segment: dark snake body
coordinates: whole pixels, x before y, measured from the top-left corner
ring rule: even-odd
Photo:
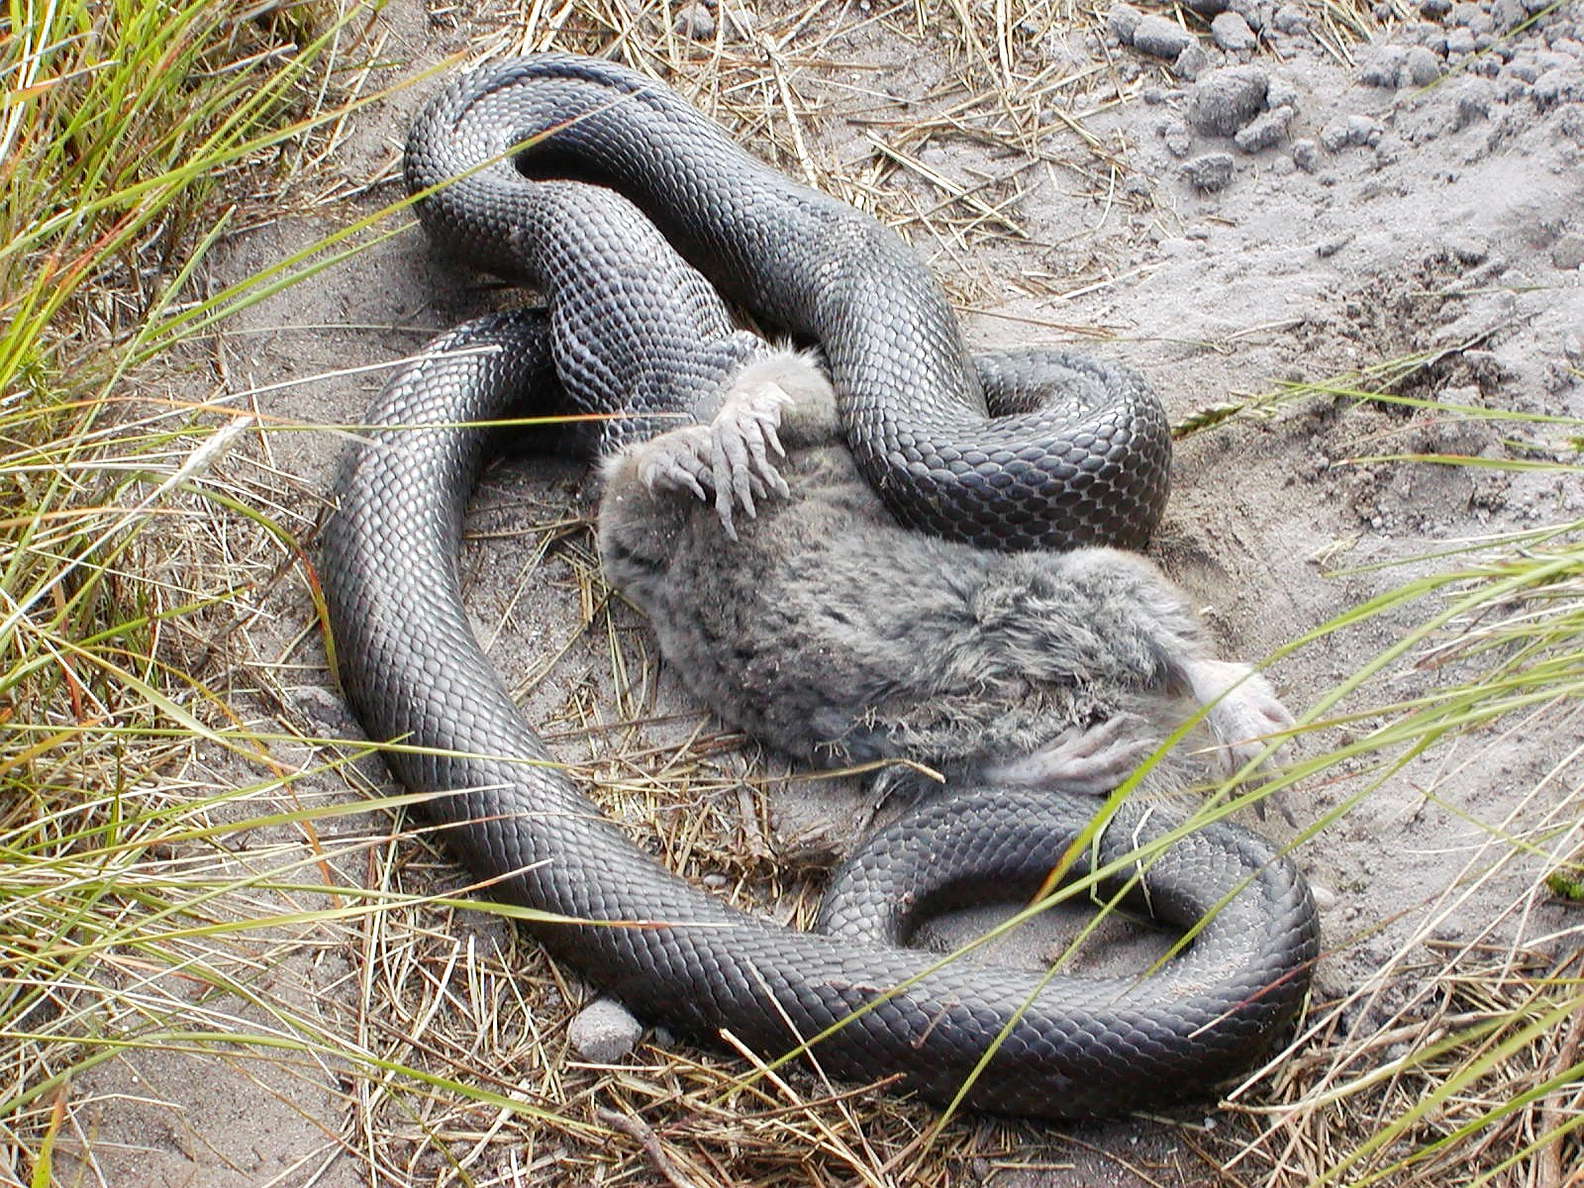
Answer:
[[[608,61],[547,53],[460,75],[422,112],[408,136],[407,183],[415,193],[463,176],[424,198],[417,210],[432,238],[453,255],[489,272],[510,275],[518,258],[526,175],[588,180],[614,189],[633,202],[718,290],[772,327],[821,345],[848,440],[863,474],[901,523],[957,540],[1006,549],[1103,544],[1137,548],[1145,542],[1166,506],[1171,436],[1161,404],[1131,371],[1106,367],[1098,378],[1107,396],[1078,419],[1072,403],[1042,388],[1039,371],[1019,352],[988,356],[973,367],[957,321],[940,285],[894,232],[843,203],[795,183],[756,160],[668,89]],[[999,392],[995,418],[989,415],[979,373],[990,372]],[[533,148],[489,165],[479,165],[536,136]]]
[[[1143,877],[1151,913],[1187,929],[1210,917],[1187,950],[1151,978],[1088,979],[953,963],[900,947],[918,913],[994,891],[1029,894],[1094,813],[1093,800],[983,789],[919,811],[877,836],[837,876],[821,919],[827,935],[797,933],[740,913],[653,864],[561,774],[475,641],[463,607],[456,563],[464,507],[490,443],[490,432],[469,423],[557,411],[565,402],[551,317],[530,312],[486,316],[439,339],[391,380],[371,415],[372,431],[349,450],[324,538],[323,579],[343,686],[372,738],[404,742],[387,756],[394,773],[414,791],[434,794],[425,807],[470,867],[504,897],[573,919],[534,926],[547,948],[640,1014],[715,1042],[722,1031],[771,1058],[844,1023],[812,1050],[824,1073],[849,1080],[894,1077],[933,1100],[948,1101],[968,1082],[967,1105],[1012,1114],[1063,1118],[1114,1112],[1199,1092],[1247,1067],[1300,1005],[1318,944],[1313,901],[1298,871],[1256,836],[1222,823],[1189,833],[1166,848]],[[534,89],[566,82],[588,111],[590,77],[639,87],[634,75],[582,59],[547,57],[464,77],[419,119],[417,157],[477,111],[464,100],[525,89],[521,102],[552,123],[573,115]],[[1128,854],[1178,827],[1170,810],[1126,802],[1074,869],[1116,865],[1110,891],[1138,870]],[[534,130],[518,121],[470,150],[488,155]],[[463,243],[472,262],[510,273],[517,255],[495,255]],[[870,380],[857,350],[824,348]],[[648,82],[640,85],[666,111],[686,109]],[[922,383],[947,365],[936,359],[912,373]],[[521,237],[502,231],[501,252],[517,253]],[[452,214],[427,215],[430,226],[455,229]],[[729,357],[738,341],[722,327],[719,350]],[[797,189],[788,201],[827,207]],[[999,1045],[979,1076],[973,1070],[991,1045]],[[688,283],[676,284],[672,296],[689,303]],[[892,901],[906,887],[911,913]]]

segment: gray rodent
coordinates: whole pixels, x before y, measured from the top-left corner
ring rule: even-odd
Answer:
[[[953,786],[985,781],[1101,794],[1116,786],[1197,704],[1211,706],[1206,717],[1223,770],[1235,770],[1265,750],[1265,737],[1294,721],[1263,678],[1244,665],[1217,660],[1186,598],[1148,558],[1108,548],[998,554],[898,527],[861,477],[839,435],[831,387],[811,359],[784,351],[755,362],[737,378],[712,426],[689,426],[624,450],[605,462],[598,538],[607,575],[653,622],[666,661],[721,718],[798,761],[826,767],[903,757],[937,767]],[[735,491],[718,481],[724,441],[732,446]],[[731,516],[734,497],[750,516]]]

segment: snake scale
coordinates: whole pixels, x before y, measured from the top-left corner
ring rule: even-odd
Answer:
[[[1094,801],[983,788],[913,813],[870,840],[836,877],[819,933],[799,933],[738,911],[655,865],[560,772],[472,636],[456,571],[464,507],[493,439],[477,422],[558,410],[567,398],[546,313],[490,314],[439,338],[392,378],[345,458],[321,552],[329,620],[343,686],[371,739],[402,741],[386,758],[470,868],[501,897],[571,918],[532,926],[548,949],[644,1017],[716,1043],[723,1031],[769,1058],[821,1036],[811,1055],[825,1074],[846,1079],[888,1078],[942,1103],[967,1084],[966,1105],[1020,1116],[1075,1117],[1118,1112],[1200,1091],[1249,1066],[1300,1006],[1318,944],[1314,904],[1301,874],[1261,839],[1225,823],[1186,833],[1166,847],[1130,895],[1163,921],[1201,929],[1186,950],[1149,978],[1079,978],[953,962],[901,947],[910,919],[889,897],[912,878],[914,908],[947,906],[986,889],[1033,889],[1094,813]],[[968,362],[945,297],[890,232],[756,163],[666,89],[606,61],[543,54],[471,71],[447,86],[417,119],[408,147],[408,178],[431,236],[470,264],[522,277],[515,217],[534,176],[603,181],[630,198],[726,292],[781,328],[818,341],[846,402],[855,451],[890,505],[915,525],[1001,546],[1141,539],[1165,495],[1158,408],[1129,390],[1076,435],[1035,409],[1038,384],[1015,382],[993,389],[1019,414],[987,421],[979,370]],[[1161,807],[1125,802],[1075,867],[1114,866],[1109,891],[1134,875],[1133,848],[1177,831],[1179,818]],[[764,243],[817,227],[826,257],[764,259]],[[1123,462],[1154,449],[1156,469],[1136,478]],[[537,133],[549,133],[526,154],[482,164]],[[472,168],[466,179],[429,193],[430,186]]]

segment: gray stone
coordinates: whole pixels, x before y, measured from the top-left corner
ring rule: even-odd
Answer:
[[[1212,38],[1219,47],[1229,52],[1240,52],[1254,49],[1257,43],[1254,34],[1243,17],[1234,12],[1222,12],[1213,19],[1210,26]]]
[[[1430,22],[1419,22],[1406,29],[1406,36],[1416,44],[1424,47],[1439,55],[1444,55],[1446,42],[1445,33],[1441,26]]]
[[[1350,143],[1349,131],[1345,120],[1338,120],[1327,124],[1321,131],[1319,135],[1319,142],[1328,152],[1336,152]]]
[[[1327,151],[1335,152],[1346,146],[1374,146],[1379,143],[1384,131],[1379,122],[1366,115],[1352,115],[1327,124],[1320,133],[1320,143]]]
[[[1498,101],[1505,104],[1514,102],[1528,93],[1529,85],[1521,80],[1503,75],[1499,82],[1495,94]]]
[[[1516,78],[1527,84],[1532,84],[1538,77],[1539,71],[1532,59],[1526,58],[1514,58],[1502,68],[1502,75]]]
[[[715,16],[701,0],[697,0],[678,11],[672,30],[679,36],[697,40],[709,40],[715,36],[717,25]]]
[[[1428,86],[1441,76],[1441,61],[1434,52],[1423,46],[1414,46],[1407,51],[1402,66],[1402,82],[1418,87]]]
[[[1304,8],[1295,4],[1284,4],[1276,10],[1271,23],[1280,32],[1290,34],[1304,33],[1310,28],[1312,21],[1310,16]]]
[[[1532,93],[1536,101],[1543,106],[1549,106],[1571,97],[1576,93],[1577,80],[1572,72],[1560,69],[1550,69],[1538,76],[1532,87]]]
[[[1212,17],[1229,8],[1228,0],[1182,0],[1183,6],[1198,15],[1205,17]]]
[[[1206,72],[1210,65],[1210,57],[1204,47],[1196,40],[1190,42],[1177,57],[1172,66],[1172,72],[1178,77],[1186,81],[1192,82]]]
[[[1491,8],[1491,14],[1496,28],[1503,31],[1510,30],[1525,19],[1524,7],[1521,0],[1495,0]]]
[[[1488,80],[1481,78],[1467,78],[1460,81],[1455,91],[1454,115],[1452,123],[1452,131],[1459,131],[1472,124],[1488,118],[1496,99],[1495,87]]]
[[[1372,117],[1360,113],[1347,117],[1346,122],[1348,143],[1358,146],[1366,146],[1373,147],[1378,144],[1384,132],[1382,125]]]
[[[1299,91],[1291,81],[1280,75],[1273,75],[1269,77],[1265,99],[1266,106],[1272,109],[1283,106],[1290,106],[1296,110],[1299,105]]]
[[[1222,190],[1231,182],[1235,162],[1230,152],[1214,151],[1195,157],[1182,166],[1184,177],[1198,190],[1209,193]]]
[[[1168,151],[1178,158],[1186,157],[1192,146],[1192,134],[1187,125],[1180,120],[1173,118],[1163,122],[1158,130]]]
[[[1314,139],[1307,138],[1296,140],[1292,147],[1292,158],[1297,167],[1307,173],[1313,173],[1318,164],[1319,160],[1319,147]]]
[[[1474,34],[1466,28],[1458,27],[1449,31],[1447,38],[1447,50],[1449,55],[1465,55],[1473,52],[1475,48],[1475,41]]]
[[[1242,17],[1251,30],[1258,32],[1264,27],[1266,14],[1269,10],[1268,4],[1263,6],[1259,0],[1232,0],[1227,9]]]
[[[1365,58],[1360,68],[1359,79],[1364,85],[1390,89],[1395,89],[1399,84],[1399,79],[1408,51],[1399,45],[1376,46]]]
[[[1175,60],[1192,41],[1192,36],[1175,22],[1157,15],[1143,15],[1133,31],[1132,45],[1142,52],[1168,60]]]
[[[1489,256],[1489,242],[1477,236],[1459,233],[1448,237],[1445,241],[1446,248],[1459,263],[1469,267],[1484,263]]]
[[[1423,0],[1420,6],[1420,12],[1429,19],[1438,19],[1444,17],[1451,9],[1451,0]]]
[[[1461,0],[1453,4],[1450,10],[1449,18],[1452,23],[1464,26],[1470,26],[1482,13],[1480,6],[1472,0]]]
[[[1125,44],[1132,44],[1134,32],[1143,17],[1143,12],[1127,4],[1118,4],[1111,8],[1107,14],[1107,26],[1110,32]]]
[[[1283,106],[1273,108],[1258,116],[1235,134],[1234,141],[1238,148],[1247,153],[1254,153],[1273,146],[1284,137],[1295,113],[1292,107]]]
[[[1261,111],[1265,104],[1269,81],[1265,71],[1255,66],[1227,67],[1208,72],[1190,88],[1186,113],[1189,124],[1205,135],[1230,136]]]
[[[620,1060],[630,1053],[642,1033],[643,1027],[621,1004],[610,998],[602,997],[592,1002],[575,1016],[568,1025],[567,1038],[576,1051],[586,1060],[594,1063],[607,1064]]]
[[[1551,261],[1554,267],[1561,270],[1575,270],[1584,264],[1584,235],[1572,231],[1559,237],[1551,250]]]

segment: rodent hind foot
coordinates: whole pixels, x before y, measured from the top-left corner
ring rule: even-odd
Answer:
[[[1072,727],[1044,748],[1018,758],[986,765],[981,774],[990,782],[1051,791],[1063,791],[1087,795],[1105,795],[1121,784],[1158,745],[1145,717],[1132,713],[1118,713],[1089,727]]]

